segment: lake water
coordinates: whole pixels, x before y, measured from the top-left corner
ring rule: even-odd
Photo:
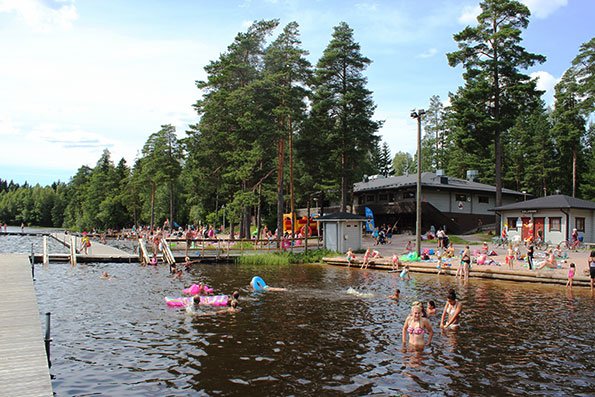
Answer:
[[[136,264],[80,264],[72,269],[69,264],[53,263],[46,267],[35,265],[35,284],[42,323],[45,311],[52,312],[52,383],[57,396],[120,395],[198,396],[205,395],[332,395],[375,395],[442,396],[525,395],[545,396],[594,395],[595,373],[593,340],[595,301],[587,288],[576,288],[572,295],[562,286],[473,280],[464,285],[451,277],[413,274],[413,280],[403,281],[394,273],[340,268],[321,265],[265,266],[197,265],[180,280],[173,280],[165,267],[141,267]],[[402,350],[401,328],[414,300],[435,300],[441,313],[448,289],[455,288],[465,308],[460,331],[441,334],[437,317],[430,317],[435,332],[433,344],[422,353]],[[241,290],[241,313],[198,317],[165,306],[163,296],[180,296],[183,288],[197,281],[213,286],[218,294]],[[247,286],[253,275],[261,275],[269,285],[289,288],[286,292],[251,293]],[[30,237],[16,242],[0,237],[0,252],[30,252]],[[400,287],[402,298],[397,304],[385,297]],[[372,296],[360,297],[346,292],[350,288]],[[99,277],[106,270],[115,277],[106,281]]]

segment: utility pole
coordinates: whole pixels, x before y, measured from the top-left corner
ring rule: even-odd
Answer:
[[[422,116],[425,115],[425,110],[421,109],[416,110],[412,110],[411,117],[417,119],[418,126],[417,131],[417,176],[416,199],[416,248],[418,256],[422,255],[421,254],[421,219],[422,221],[421,213],[421,163],[421,126]]]

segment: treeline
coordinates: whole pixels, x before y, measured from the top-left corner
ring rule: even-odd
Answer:
[[[57,183],[47,187],[20,186],[0,181],[0,221],[83,229],[119,228],[136,224],[160,225],[166,218],[181,225],[192,223],[227,224],[245,238],[253,225],[281,228],[282,215],[299,207],[323,207],[336,202],[343,211],[352,203],[352,185],[365,175],[416,172],[412,156],[398,152],[394,159],[377,134],[383,122],[372,119],[375,107],[364,73],[371,61],[363,55],[351,29],[345,22],[336,26],[322,56],[313,67],[306,58],[308,52],[301,48],[297,23],[291,22],[272,40],[268,41],[279,24],[278,20],[255,22],[245,33],[239,33],[222,55],[205,67],[207,79],[195,83],[201,94],[194,106],[200,119],[178,140],[174,126],[167,125],[150,135],[132,166],[121,160],[115,165],[106,149],[94,168],[82,167],[67,184]],[[422,151],[422,170],[444,169],[449,176],[463,177],[468,169],[478,170],[480,182],[527,192],[539,196],[558,192],[595,200],[595,158],[593,150],[594,128],[586,124],[593,112],[593,73],[594,39],[582,45],[575,60],[556,87],[556,103],[553,109],[546,108],[534,83],[523,71],[545,59],[540,55],[529,53],[521,45],[521,33],[528,25],[529,10],[519,2],[509,0],[485,0],[476,26],[468,27],[453,37],[460,48],[447,56],[451,66],[463,68],[464,85],[451,94],[447,108],[436,95],[422,118],[425,132]]]

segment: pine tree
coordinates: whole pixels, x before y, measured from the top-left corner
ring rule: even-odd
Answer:
[[[350,195],[354,181],[361,179],[364,171],[369,165],[366,160],[379,138],[375,135],[382,123],[372,119],[375,108],[372,98],[372,92],[366,88],[367,79],[362,74],[371,61],[361,54],[359,44],[354,41],[353,30],[344,21],[334,28],[331,40],[317,64],[315,71],[314,88],[311,111],[314,127],[327,138],[322,141],[328,144],[326,148],[328,155],[337,165],[330,170],[338,175],[337,185],[340,192],[340,209],[345,212],[351,201]]]
[[[465,70],[464,74],[465,86],[460,88],[451,98],[452,107],[459,130],[459,139],[457,143],[464,150],[485,158],[485,148],[493,147],[494,177],[496,188],[496,206],[502,205],[502,182],[503,158],[502,137],[512,126],[517,116],[530,106],[535,106],[540,94],[535,87],[535,82],[520,71],[545,60],[543,56],[527,52],[520,44],[522,30],[528,26],[530,12],[526,6],[514,0],[486,0],[480,3],[481,12],[477,18],[478,25],[473,27],[468,26],[462,31],[454,35],[454,39],[458,44],[458,51],[447,54],[450,66],[462,65]],[[466,135],[473,139],[467,140]]]

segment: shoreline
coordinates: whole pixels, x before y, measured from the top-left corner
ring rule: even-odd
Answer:
[[[479,265],[472,263],[468,278],[481,278],[534,283],[560,284],[565,285],[568,279],[569,263],[575,263],[576,270],[572,287],[590,287],[590,280],[587,261],[590,251],[567,251],[568,257],[558,260],[559,267],[554,269],[528,270],[525,260],[515,260],[511,270],[505,263],[506,248],[496,247],[488,240],[489,251],[494,250],[497,255],[489,257],[501,265]],[[392,269],[392,256],[396,253],[399,257],[405,254],[405,247],[408,241],[415,239],[413,235],[393,235],[389,244],[375,245],[373,239],[369,236],[365,236],[362,241],[362,250],[370,248],[379,252],[382,257],[370,261],[369,269],[382,270],[387,271]],[[407,264],[411,273],[417,273],[437,274],[436,259],[431,255],[432,259],[425,261],[402,262],[403,265]],[[443,258],[442,274],[455,277],[461,258],[455,254],[454,258]],[[345,255],[335,257],[324,257],[321,262],[332,265],[348,267]],[[471,252],[481,247],[482,241],[478,235],[460,236],[474,245],[469,244]],[[437,240],[422,240],[421,249],[437,249]],[[356,258],[350,266],[359,270],[363,259],[363,254],[356,254]],[[534,262],[534,267],[544,259],[545,251],[536,251]],[[453,245],[457,254],[464,249],[464,244],[458,244]],[[526,254],[526,248],[521,244],[520,249],[521,254]],[[451,262],[451,266],[444,265]],[[403,267],[399,266],[399,273]]]

